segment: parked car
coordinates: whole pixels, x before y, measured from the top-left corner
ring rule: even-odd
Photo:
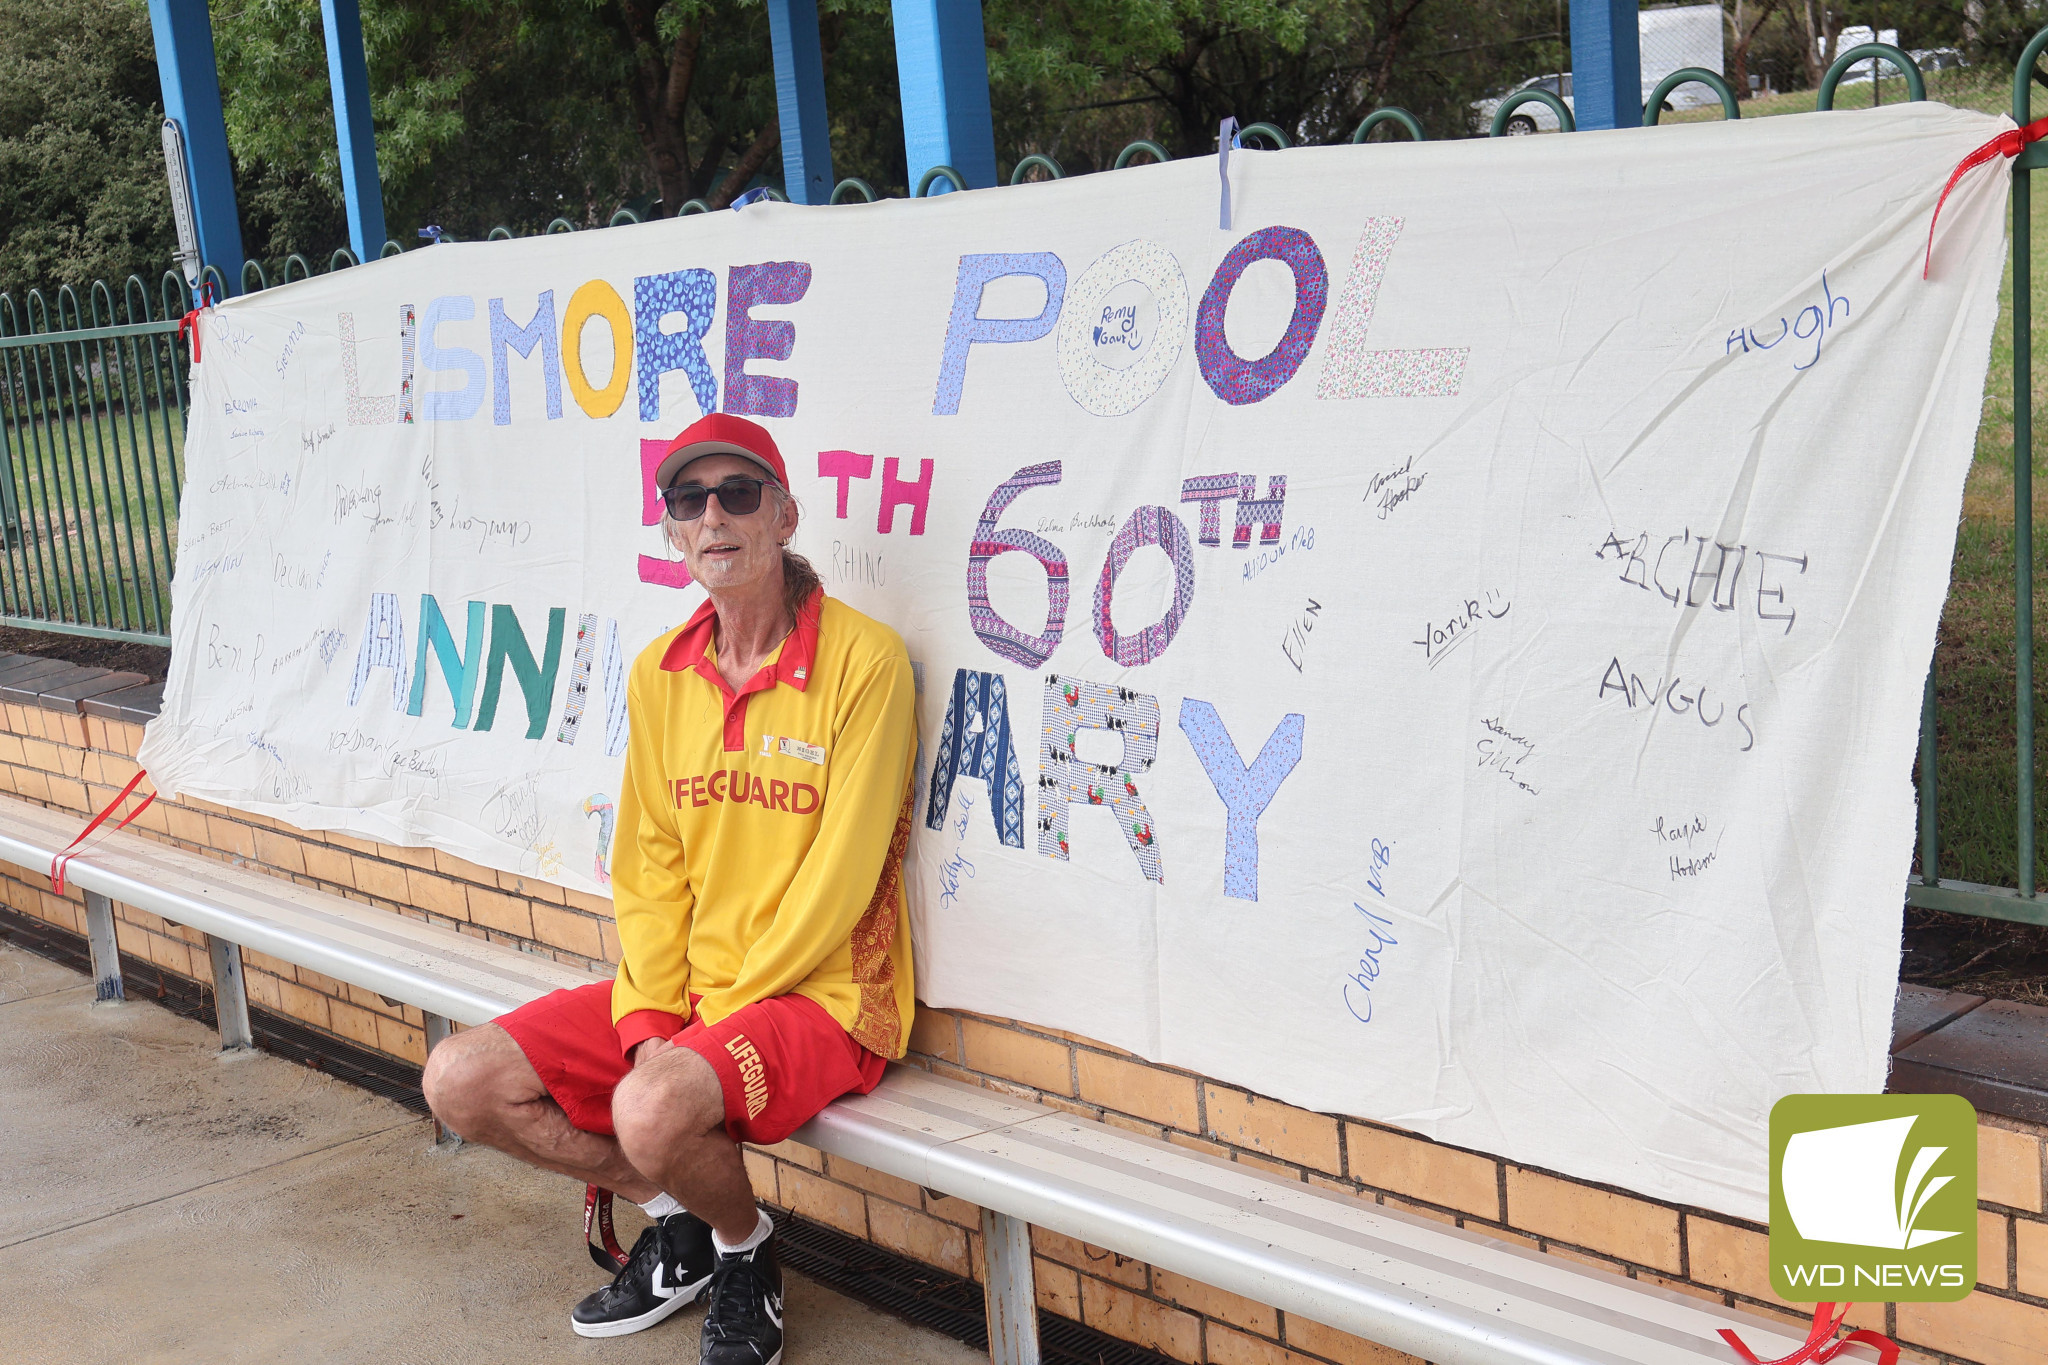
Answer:
[[[1894,47],[1898,46],[1898,34],[1896,29],[1876,30],[1869,26],[1846,26],[1836,36],[1834,51],[1838,56],[1857,46],[1875,43]],[[1872,81],[1879,63],[1873,60],[1859,62],[1842,77],[1841,84],[1850,85]],[[1884,68],[1889,75],[1897,75],[1888,65]],[[1820,55],[1821,45],[1816,39],[1816,54]]]
[[[1494,97],[1472,102],[1475,128],[1481,131],[1488,129],[1498,107],[1509,97],[1524,90],[1541,89],[1558,96],[1569,110],[1573,108],[1571,72],[1551,74],[1530,78]],[[1561,124],[1553,110],[1544,102],[1532,101],[1516,107],[1506,122],[1504,132],[1510,136],[1560,131]]]
[[[1524,90],[1541,89],[1557,96],[1576,116],[1576,110],[1572,92],[1572,73],[1566,72],[1530,78],[1497,96],[1472,103],[1475,130],[1483,132],[1489,129],[1496,110],[1511,96]],[[1504,134],[1515,136],[1560,131],[1560,122],[1550,105],[1540,101],[1531,101],[1520,105],[1510,114],[1504,126]],[[1674,109],[1673,98],[1667,98],[1660,107],[1667,114]]]
[[[1961,68],[1968,64],[1963,53],[1955,48],[1915,49],[1908,53],[1923,72]]]
[[[1638,21],[1640,100],[1646,102],[1657,86],[1670,74],[1683,68],[1701,68],[1717,73],[1723,72],[1725,18],[1719,4],[1705,3],[1639,10]],[[1522,90],[1543,89],[1555,95],[1576,115],[1570,72],[1533,77],[1491,98],[1473,103],[1474,131],[1485,132],[1501,102]],[[1503,131],[1516,136],[1558,130],[1560,121],[1548,106],[1532,100],[1511,112]],[[1662,113],[1717,103],[1715,94],[1703,85],[1690,81],[1671,91],[1660,105]]]

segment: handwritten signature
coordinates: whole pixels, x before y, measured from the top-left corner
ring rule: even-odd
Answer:
[[[1321,603],[1309,598],[1305,607],[1288,626],[1283,634],[1281,646],[1283,654],[1299,673],[1304,671],[1304,659],[1308,636],[1312,633],[1322,610]]]
[[[1638,675],[1626,673],[1616,656],[1612,658],[1602,678],[1596,698],[1603,701],[1610,690],[1619,693],[1630,710],[1644,707],[1653,713],[1660,703],[1675,716],[1694,715],[1704,727],[1711,729],[1728,717],[1729,709],[1727,702],[1718,702],[1712,720],[1707,717],[1708,684],[1702,683],[1691,693],[1679,693],[1678,688],[1683,676],[1675,676],[1667,682],[1660,676],[1654,686],[1646,686]],[[1756,733],[1748,718],[1749,704],[1745,702],[1734,707],[1733,719],[1745,734],[1745,742],[1738,752],[1747,753],[1755,747]]]
[[[280,475],[267,472],[258,472],[254,477],[242,477],[224,473],[209,486],[209,492],[214,494],[242,490],[271,490],[287,495],[291,492],[292,475],[289,471]]]
[[[1501,597],[1497,590],[1488,590],[1483,603],[1478,599],[1466,599],[1461,608],[1442,623],[1426,622],[1423,638],[1410,642],[1424,648],[1427,666],[1432,669],[1455,647],[1469,637],[1476,626],[1489,619],[1497,620],[1508,614],[1513,603],[1503,600],[1498,611],[1493,610],[1493,603]]]
[[[1341,994],[1348,1011],[1360,1023],[1370,1023],[1373,1016],[1372,989],[1383,973],[1381,954],[1387,948],[1397,945],[1397,940],[1386,931],[1393,927],[1393,922],[1355,902],[1353,908],[1366,919],[1373,941],[1358,958],[1356,969],[1345,974]],[[1364,1009],[1362,1014],[1359,1005],[1362,1000]]]
[[[953,823],[956,837],[955,853],[940,870],[940,901],[942,908],[949,908],[959,895],[963,879],[973,879],[976,875],[975,866],[960,853],[959,848],[965,837],[973,804],[972,795],[963,791],[959,793],[960,813]]]
[[[1738,346],[1744,355],[1754,350],[1770,350],[1785,341],[1788,335],[1802,342],[1812,340],[1812,354],[1802,363],[1795,361],[1792,367],[1796,372],[1812,368],[1819,360],[1826,334],[1837,325],[1837,308],[1846,319],[1853,311],[1849,297],[1834,293],[1823,270],[1821,277],[1823,299],[1820,303],[1808,303],[1793,321],[1781,316],[1779,334],[1766,342],[1752,328],[1736,327],[1724,341],[1724,355],[1734,353]]]
[[[1708,869],[1718,857],[1718,848],[1706,852],[1702,857],[1696,859],[1675,854],[1670,856],[1669,863],[1671,879],[1675,881],[1688,878],[1696,878]]]
[[[290,802],[311,788],[310,784],[291,767],[278,747],[263,734],[251,733],[245,736],[249,747],[268,757],[275,766],[274,770],[266,773],[258,785],[259,790],[275,800]]]
[[[1392,846],[1375,839],[1371,840],[1370,849],[1371,856],[1367,874],[1367,884],[1374,893],[1384,898],[1385,892],[1382,880],[1382,873],[1391,860]]]
[[[1531,796],[1540,796],[1540,791],[1522,779],[1519,768],[1536,751],[1535,741],[1508,731],[1497,718],[1485,718],[1481,723],[1489,733],[1476,742],[1479,769],[1494,769],[1516,787]]]
[[[1384,520],[1394,510],[1421,488],[1427,473],[1415,474],[1411,472],[1415,457],[1411,455],[1402,465],[1393,470],[1371,476],[1365,500],[1377,500],[1380,510],[1377,518]]]
[[[1286,544],[1256,551],[1244,564],[1241,571],[1242,581],[1249,582],[1277,562],[1291,551],[1308,551],[1314,548],[1315,530],[1313,526],[1295,528]]]
[[[1057,518],[1040,517],[1037,527],[1038,532],[1063,532],[1081,530],[1114,531],[1118,523],[1114,517],[1106,514],[1075,512],[1068,521],[1063,523]]]
[[[286,373],[294,356],[298,344],[305,334],[304,323],[295,323],[282,345],[281,352],[275,364],[276,373],[281,377]]]
[[[1671,821],[1660,815],[1655,817],[1649,831],[1660,848],[1682,843],[1684,851],[1670,854],[1668,860],[1670,879],[1676,881],[1699,877],[1717,860],[1720,838],[1716,836],[1711,847],[1698,857],[1694,856],[1698,842],[1704,841],[1710,828],[1703,815],[1695,815],[1689,820]]]

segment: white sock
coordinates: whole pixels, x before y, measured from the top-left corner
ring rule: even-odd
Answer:
[[[727,1244],[713,1229],[713,1241],[716,1252],[721,1255],[743,1254],[756,1248],[768,1238],[773,1228],[772,1221],[766,1211],[760,1211],[755,1229],[746,1239],[736,1245]]]
[[[669,1215],[684,1211],[684,1206],[671,1195],[661,1192],[653,1199],[639,1206],[651,1219],[658,1220]]]

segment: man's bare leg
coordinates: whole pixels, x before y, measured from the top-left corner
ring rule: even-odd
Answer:
[[[613,1098],[613,1120],[624,1162],[675,1197],[712,1228],[727,1245],[746,1241],[757,1228],[759,1213],[740,1149],[726,1134],[724,1098],[718,1076],[706,1060],[689,1048],[645,1045],[651,1050],[617,1086]]]
[[[430,1054],[421,1085],[434,1115],[465,1140],[496,1148],[527,1163],[612,1190],[635,1203],[647,1203],[662,1189],[629,1162],[616,1138],[577,1129],[549,1094],[519,1045],[498,1025],[486,1024],[451,1035]]]

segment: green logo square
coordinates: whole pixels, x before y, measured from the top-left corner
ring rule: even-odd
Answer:
[[[1977,1134],[1975,1110],[1956,1095],[1786,1095],[1773,1108],[1770,1119],[1770,1271],[1773,1290],[1790,1303],[1960,1301],[1977,1280]]]

